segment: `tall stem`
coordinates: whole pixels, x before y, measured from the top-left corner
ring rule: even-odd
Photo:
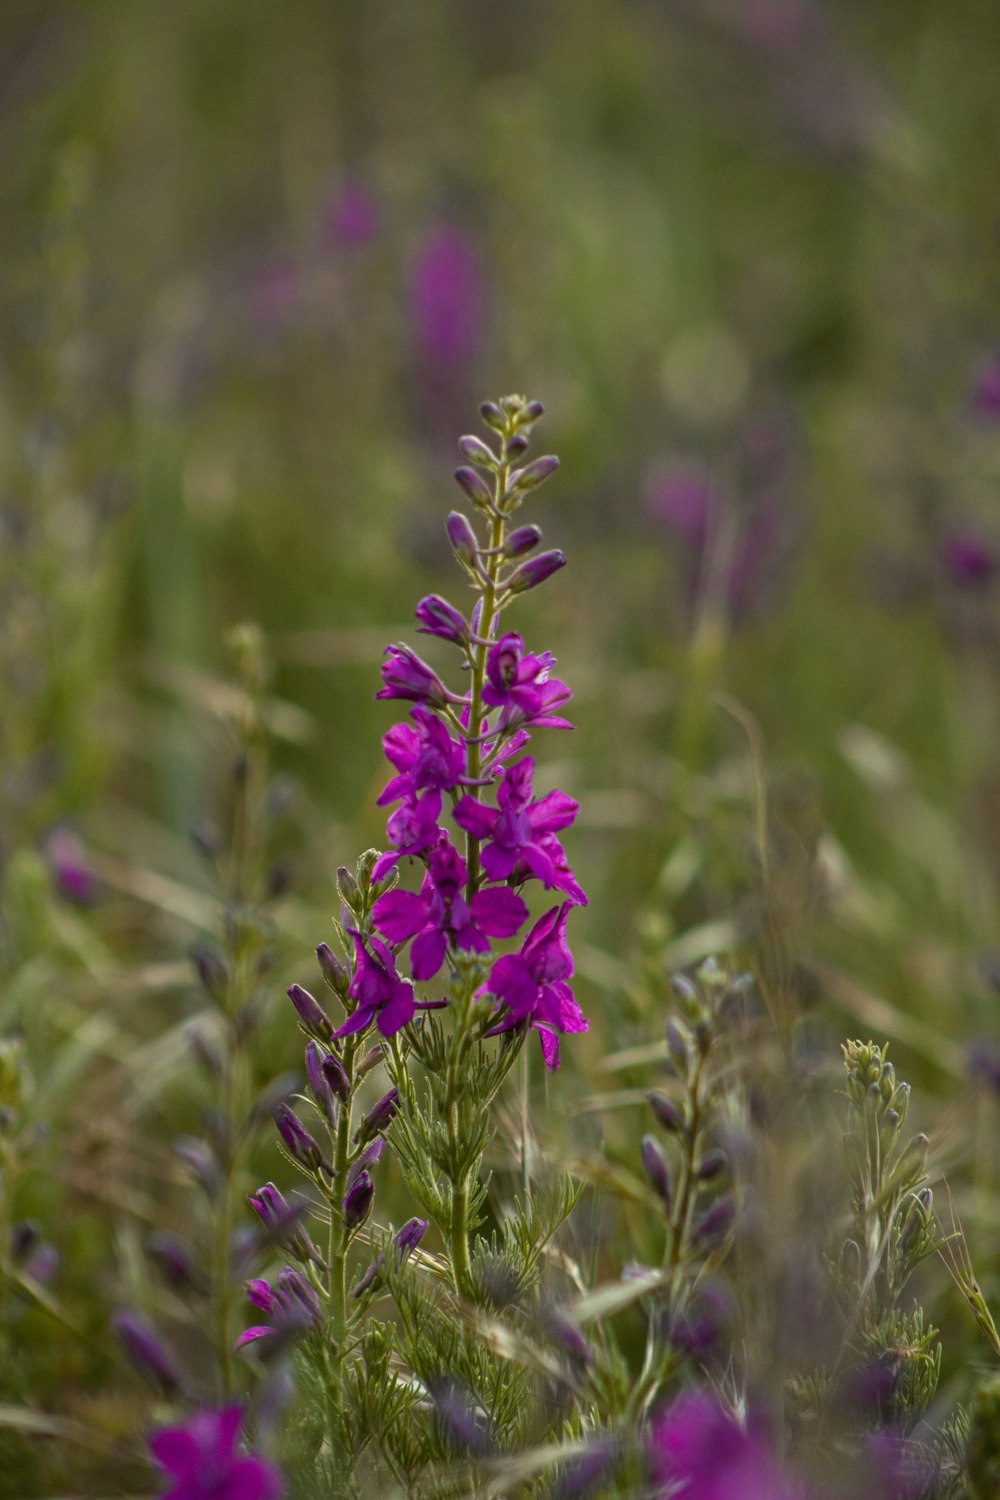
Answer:
[[[500,508],[506,487],[509,465],[502,465],[496,477],[494,509],[491,522],[490,548],[486,568],[487,579],[482,590],[482,610],[478,632],[484,643],[493,640],[496,626],[499,571],[503,560],[506,518]],[[469,794],[478,801],[481,795],[479,783],[482,766],[481,734],[485,716],[482,701],[488,644],[480,644],[474,647],[471,657],[472,675],[469,726],[466,753],[466,770],[470,783]],[[466,861],[468,869],[467,899],[471,900],[478,888],[480,876],[479,841],[469,833],[466,840]]]
[[[327,1258],[329,1267],[328,1288],[330,1303],[330,1317],[334,1340],[338,1346],[343,1346],[347,1331],[346,1286],[346,1227],[331,1201]],[[342,1197],[345,1192],[349,1158],[351,1127],[351,1096],[339,1106],[335,1138],[334,1170],[334,1191]],[[345,1040],[343,1065],[349,1079],[353,1081],[353,1068],[357,1042],[352,1035]]]

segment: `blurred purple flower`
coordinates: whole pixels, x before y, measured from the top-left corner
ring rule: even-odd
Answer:
[[[264,1279],[255,1279],[246,1283],[247,1296],[252,1305],[270,1317],[271,1323],[248,1328],[236,1340],[235,1348],[239,1349],[266,1338],[274,1341],[276,1336],[283,1342],[289,1337],[294,1338],[308,1330],[322,1326],[322,1308],[318,1295],[311,1283],[295,1268],[287,1265],[279,1275],[274,1288]]]
[[[254,280],[253,293],[254,306],[259,321],[264,325],[280,324],[293,310],[299,295],[300,281],[298,268],[290,256],[275,256],[259,269]]]
[[[681,1395],[653,1421],[650,1437],[650,1457],[653,1480],[664,1499],[677,1500],[805,1500],[804,1491],[783,1476],[768,1445],[760,1434],[747,1431],[713,1398],[701,1392],[691,1391]]]
[[[216,1410],[204,1409],[197,1412],[184,1425],[159,1431],[149,1441],[154,1460],[169,1479],[169,1489],[161,1491],[162,1500],[280,1500],[283,1490],[281,1476],[275,1468],[260,1458],[240,1455],[235,1448],[243,1414],[242,1406],[235,1405]]]
[[[362,248],[373,240],[378,230],[379,218],[379,208],[374,196],[361,181],[345,181],[329,206],[325,224],[325,236],[329,244],[354,249]]]
[[[670,530],[675,532],[700,551],[707,541],[713,509],[713,498],[707,476],[697,469],[683,467],[657,468],[648,478],[645,487],[647,506],[653,517]]]
[[[998,559],[996,552],[980,537],[969,531],[952,533],[941,546],[941,559],[951,581],[960,586],[983,586],[991,580],[997,569]]]
[[[149,1376],[167,1392],[177,1391],[181,1383],[180,1372],[150,1324],[138,1314],[129,1309],[118,1309],[112,1316],[112,1328],[129,1359],[138,1370]]]
[[[86,850],[82,839],[68,827],[58,827],[51,831],[46,841],[46,855],[60,894],[66,899],[76,904],[87,905],[93,901],[95,893],[95,879],[88,865]]]
[[[484,332],[486,297],[478,255],[469,238],[459,229],[445,227],[436,231],[422,248],[413,265],[410,283],[410,308],[417,348],[420,357],[436,365],[453,367],[467,364],[476,352]]]
[[[973,397],[973,403],[977,411],[982,415],[992,419],[1000,419],[1000,351],[993,354],[988,362],[981,369],[976,380]]]
[[[984,1084],[1000,1097],[1000,1047],[988,1039],[980,1038],[971,1043],[968,1050],[968,1061],[969,1071],[973,1079]]]

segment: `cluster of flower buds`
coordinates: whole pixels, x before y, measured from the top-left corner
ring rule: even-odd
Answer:
[[[559,1035],[588,1028],[569,985],[574,966],[564,932],[571,907],[587,903],[558,836],[575,819],[579,804],[560,790],[534,796],[534,759],[522,754],[534,728],[572,728],[560,711],[572,694],[554,675],[551,652],[531,653],[518,633],[500,633],[500,616],[513,598],[545,581],[566,562],[561,551],[535,552],[542,532],[532,523],[508,531],[508,520],[528,495],[554,473],[559,461],[551,455],[524,463],[532,428],[542,414],[541,404],[511,395],[480,409],[495,442],[467,435],[458,444],[467,463],[455,471],[458,484],[490,529],[484,541],[467,515],[452,511],[445,527],[455,555],[478,598],[468,615],[441,596],[428,596],[416,606],[417,629],[457,647],[468,675],[466,690],[456,693],[406,644],[386,650],[378,698],[412,703],[408,720],[389,729],[382,743],[394,773],[378,802],[392,807],[387,826],[388,850],[366,869],[367,890],[359,882],[341,883],[345,930],[354,947],[351,975],[337,962],[339,991],[354,1007],[340,1029],[320,1034],[321,1021],[300,1014],[318,1043],[375,1027],[387,1039],[409,1024],[418,1008],[443,1001],[418,1002],[412,984],[432,981],[446,965],[454,970],[463,954],[490,955],[493,944],[517,937],[530,917],[523,893],[535,882],[561,898],[531,928],[518,953],[499,958],[481,991],[502,1013],[490,1035],[521,1027],[538,1031],[547,1067],[559,1066]],[[424,876],[418,891],[381,888],[405,857],[419,862]],[[446,805],[465,848],[460,849],[442,818]],[[398,972],[398,954],[410,943],[408,979]]]

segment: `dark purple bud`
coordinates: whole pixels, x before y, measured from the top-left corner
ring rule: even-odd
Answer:
[[[140,1372],[150,1377],[167,1392],[175,1392],[181,1385],[181,1376],[173,1360],[160,1342],[151,1326],[137,1314],[127,1309],[118,1309],[112,1316],[112,1327],[130,1361]]]
[[[687,1036],[676,1019],[672,1018],[667,1022],[666,1033],[666,1038],[668,1053],[671,1059],[683,1076],[687,1074],[690,1060],[690,1051]]]
[[[189,1168],[210,1197],[214,1197],[219,1187],[219,1165],[216,1157],[205,1142],[193,1137],[181,1137],[174,1142],[174,1151]]]
[[[534,423],[544,415],[544,405],[540,402],[535,400],[527,403],[520,414],[519,421],[519,425],[528,422]]]
[[[463,514],[454,511],[449,514],[446,524],[446,530],[449,541],[459,561],[467,568],[473,572],[477,571],[479,551],[479,545],[471,524]]]
[[[400,1259],[404,1259],[419,1245],[428,1227],[428,1221],[420,1218],[412,1218],[397,1233],[392,1241]]]
[[[526,525],[511,532],[507,539],[504,554],[505,558],[509,560],[522,556],[534,548],[542,538],[542,530],[537,525]]]
[[[475,468],[464,466],[456,470],[454,476],[457,482],[478,509],[485,510],[492,508],[493,500],[492,492]]]
[[[31,1280],[42,1285],[48,1285],[54,1280],[59,1270],[60,1256],[56,1247],[50,1243],[43,1243],[36,1248],[25,1263],[23,1269],[24,1275]]]
[[[398,1089],[392,1088],[383,1096],[363,1118],[360,1126],[354,1137],[355,1143],[363,1143],[384,1131],[398,1110],[399,1098]]]
[[[227,997],[230,979],[228,968],[224,960],[218,952],[211,948],[203,947],[193,951],[192,958],[199,978],[206,991],[215,1002],[222,1005]]]
[[[168,1231],[152,1234],[146,1242],[146,1251],[158,1264],[165,1278],[177,1288],[202,1288],[204,1281],[203,1275],[194,1262],[190,1249],[180,1237]]]
[[[321,1068],[326,1081],[334,1096],[342,1102],[347,1102],[351,1094],[351,1081],[338,1057],[331,1053],[327,1053],[321,1060]]]
[[[316,955],[325,981],[330,989],[341,999],[347,999],[350,978],[343,963],[327,943],[320,943],[316,949]]]
[[[458,609],[439,596],[433,595],[425,598],[419,603],[415,612],[418,622],[418,631],[430,634],[462,646],[468,643],[470,632],[468,622]]]
[[[357,913],[361,906],[361,892],[354,874],[345,867],[339,867],[337,875],[338,890],[342,900],[353,912]]]
[[[487,401],[480,405],[480,413],[486,425],[497,431],[502,431],[506,425],[506,420],[502,411],[495,403]]]
[[[259,1188],[255,1195],[247,1195],[247,1200],[256,1211],[269,1235],[279,1244],[285,1246],[302,1259],[322,1264],[321,1258],[309,1235],[300,1225],[308,1206],[300,1200],[295,1206],[290,1205],[278,1188],[271,1182]]]
[[[41,1232],[40,1226],[36,1220],[27,1219],[19,1221],[12,1227],[10,1242],[11,1259],[16,1263],[25,1260],[37,1246],[40,1240]]]
[[[653,1091],[647,1095],[648,1101],[659,1124],[668,1132],[679,1134],[683,1134],[686,1128],[683,1113],[679,1107],[662,1091]]]
[[[347,1177],[347,1184],[349,1188],[363,1172],[377,1165],[385,1151],[385,1142],[382,1137],[378,1137],[365,1148],[351,1167]]]
[[[358,1283],[353,1289],[351,1294],[353,1299],[358,1299],[375,1284],[384,1268],[384,1256],[380,1255],[367,1269]]]
[[[329,1083],[322,1070],[323,1053],[315,1041],[310,1041],[307,1045],[305,1053],[306,1071],[310,1090],[332,1128],[335,1120],[335,1109],[334,1098]]]
[[[644,1169],[653,1186],[659,1193],[666,1205],[670,1203],[671,1191],[669,1165],[661,1149],[652,1136],[647,1134],[643,1136],[641,1143],[641,1158]]]
[[[361,1226],[367,1218],[370,1212],[374,1195],[374,1183],[368,1171],[361,1171],[342,1201],[342,1212],[345,1224],[350,1231]]]
[[[357,1068],[357,1080],[361,1080],[383,1060],[384,1050],[382,1044],[378,1043],[367,1051],[363,1056]]]
[[[289,1313],[308,1323],[318,1325],[322,1322],[322,1306],[318,1294],[310,1281],[293,1267],[286,1266],[279,1275],[277,1285],[279,1296],[284,1299],[285,1306]]]
[[[547,480],[559,467],[559,459],[554,455],[545,455],[537,459],[520,471],[515,471],[511,476],[511,490],[523,493],[535,488]]]
[[[606,1442],[597,1442],[592,1444],[588,1451],[567,1464],[553,1492],[553,1500],[582,1500],[587,1493],[607,1478],[617,1456],[614,1446]]]
[[[724,1151],[717,1149],[713,1149],[705,1154],[697,1169],[697,1176],[699,1181],[706,1182],[714,1180],[726,1170],[728,1164],[727,1157]]]
[[[280,1104],[274,1112],[275,1123],[289,1153],[296,1162],[308,1171],[315,1171],[324,1165],[324,1159],[318,1144],[293,1111],[287,1104]]]
[[[507,580],[506,587],[509,593],[516,594],[525,592],[543,583],[553,574],[565,565],[566,560],[564,552],[552,550],[537,555],[521,565]]]
[[[504,446],[504,456],[509,460],[517,460],[528,450],[529,440],[525,433],[517,432],[508,439]]]
[[[711,1244],[723,1238],[731,1226],[735,1216],[735,1205],[731,1196],[726,1194],[713,1205],[696,1226],[694,1237],[696,1243]]]
[[[299,984],[294,984],[286,991],[305,1030],[312,1036],[323,1042],[330,1042],[334,1029],[330,1019],[313,995]]]
[[[497,457],[483,441],[474,435],[467,435],[459,439],[458,446],[464,457],[474,464],[494,472],[498,467]]]

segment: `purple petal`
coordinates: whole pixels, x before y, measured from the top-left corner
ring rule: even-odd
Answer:
[[[538,1015],[564,1033],[582,1033],[589,1031],[589,1022],[585,1017],[569,986],[559,980],[543,985],[537,1011]]]
[[[546,1068],[550,1071],[554,1071],[560,1066],[560,1044],[557,1036],[547,1028],[539,1027],[537,1029]]]
[[[372,920],[392,943],[401,943],[410,939],[426,924],[428,916],[428,903],[425,897],[415,893],[393,890],[379,897],[372,909]]]
[[[414,979],[421,982],[428,980],[438,973],[444,961],[446,942],[444,933],[438,928],[429,927],[416,938],[411,949],[411,971]]]
[[[527,810],[528,819],[533,831],[538,834],[559,831],[573,822],[579,809],[579,802],[558,790],[553,790]]]
[[[508,955],[498,960],[494,966],[486,986],[487,991],[507,1005],[509,1009],[522,1017],[530,1013],[534,1007],[538,988],[537,982],[523,958],[518,955]]]
[[[415,1008],[412,986],[401,981],[395,988],[391,997],[378,1014],[378,1028],[383,1036],[390,1037],[394,1035],[412,1019]]]
[[[497,881],[504,880],[512,874],[518,861],[518,849],[505,849],[495,843],[490,843],[483,848],[481,855],[481,864],[489,879]]]
[[[342,1026],[333,1032],[333,1038],[339,1038],[353,1034],[362,1030],[369,1024],[375,1011],[376,1007],[368,1005],[359,1005],[355,1011],[349,1016]]]
[[[489,838],[498,816],[496,809],[485,806],[467,794],[458,803],[453,811],[454,821],[463,829],[477,839]]]
[[[480,891],[473,898],[471,905],[472,921],[488,936],[502,939],[514,936],[528,916],[528,909],[522,898],[505,886]]]
[[[250,1343],[254,1342],[274,1334],[275,1330],[272,1325],[258,1325],[246,1329],[237,1339],[234,1345],[234,1349],[239,1349]]]

